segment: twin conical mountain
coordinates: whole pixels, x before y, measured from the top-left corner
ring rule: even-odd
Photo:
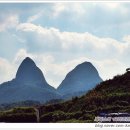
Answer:
[[[44,76],[41,70],[39,69],[31,58],[27,57],[28,58],[25,58],[19,67],[17,72],[16,75],[16,76],[15,80],[20,83],[25,84],[36,85],[38,87],[43,87],[47,89],[55,90],[54,88],[49,85],[46,81]]]
[[[85,92],[92,88],[97,84],[101,82],[102,80],[99,75],[97,71],[94,66],[90,63],[89,62],[85,62],[81,64],[76,67],[69,73],[68,73],[66,77],[56,91],[56,89],[55,89],[47,83],[43,74],[41,70],[39,69],[31,58],[27,57],[28,58],[25,58],[19,67],[15,77],[12,81],[6,82],[0,85],[0,104],[5,103],[9,103],[25,101],[27,100],[38,101],[42,103],[44,103],[50,100],[64,98],[64,99],[73,97],[74,96],[80,95]]]
[[[41,71],[36,65],[33,60],[28,57],[21,63],[21,64],[17,72],[16,76],[16,80],[22,83],[28,83],[32,84],[32,83],[36,84],[34,83],[40,83],[38,82],[42,83],[46,83],[45,79]]]
[[[47,83],[44,77],[42,72],[36,65],[33,60],[27,57],[27,58],[23,60],[23,61],[18,69],[16,76],[16,78],[11,81],[4,83],[1,85],[0,86],[0,103],[8,103],[24,101],[29,100],[36,101],[40,101],[38,102],[44,103],[47,101],[54,99],[60,99],[61,97],[59,93],[51,86]]]
[[[102,80],[99,75],[95,67],[89,62],[85,62],[75,67],[72,71],[68,73],[63,81],[58,88],[58,91],[64,95],[66,97],[71,97],[77,95],[77,96],[81,95],[87,91],[91,89],[101,82],[102,82]]]

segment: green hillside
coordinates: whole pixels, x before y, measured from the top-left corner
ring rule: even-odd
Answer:
[[[111,112],[130,112],[130,72],[128,72],[122,75],[115,76],[113,79],[105,81],[98,85],[92,90],[90,91],[85,95],[79,98],[77,97],[74,98],[70,101],[58,104],[45,106],[40,107],[41,117],[41,122],[93,122],[96,115],[97,115],[102,112],[108,113]]]

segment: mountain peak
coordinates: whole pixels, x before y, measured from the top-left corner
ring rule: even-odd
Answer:
[[[18,69],[16,76],[16,80],[23,83],[28,83],[41,82],[45,81],[45,79],[41,70],[37,67],[35,63],[31,58],[27,57],[22,61],[22,62]]]
[[[33,64],[35,65],[35,63],[30,57],[26,57],[21,64],[22,65],[26,63],[27,64],[25,65],[30,64],[28,65]]]
[[[32,60],[30,57],[26,57],[25,60]]]
[[[99,75],[97,70],[93,65],[91,62],[88,62],[86,61],[78,65],[72,70],[74,73],[80,73],[81,75],[85,73],[89,75],[90,76],[91,75],[95,76],[93,75],[98,76]],[[78,74],[76,74],[76,75],[77,75]]]
[[[91,62],[88,62],[86,61],[76,66],[77,67],[87,67],[91,66],[94,67]]]
[[[87,61],[84,62],[78,65],[92,65],[92,63]]]
[[[4,83],[1,85],[0,84],[0,100],[0,104],[5,103],[13,103],[30,100],[33,101],[38,101],[44,103],[48,101],[53,99],[57,99],[61,98],[61,95],[51,86],[47,83],[41,70],[37,67],[35,63],[31,58],[27,57],[22,61],[22,62],[20,65],[16,74],[16,77],[11,81]],[[1,87],[2,86],[4,86],[5,87]]]
[[[92,63],[85,61],[87,62],[84,62],[78,65],[71,71],[67,74],[65,78],[59,86],[58,88],[59,92],[60,92],[64,94],[65,93],[66,95],[72,93],[70,94],[76,93],[81,91],[82,92],[88,91],[88,90],[93,88],[96,85],[102,81],[102,80],[99,75],[97,70],[92,64]]]

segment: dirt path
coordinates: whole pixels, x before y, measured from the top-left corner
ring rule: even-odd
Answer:
[[[41,122],[40,121],[40,117],[39,110],[36,108],[33,109],[36,111],[37,123]]]

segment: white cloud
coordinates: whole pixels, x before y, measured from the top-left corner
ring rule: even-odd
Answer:
[[[18,25],[19,21],[19,20],[18,16],[14,14],[15,15],[10,14],[12,15],[7,15],[1,14],[0,17],[0,32],[3,31],[5,31],[7,29],[14,28]]]
[[[101,4],[103,8],[115,10],[115,9],[119,9],[121,7],[121,3],[117,2],[109,2],[111,3],[106,2],[108,3],[103,3]]]
[[[7,60],[3,58],[0,58],[0,75],[1,79],[0,77],[0,83],[11,80],[13,79],[11,78],[15,76],[15,73],[13,73],[15,70],[15,66],[12,66],[14,65]]]
[[[122,40],[125,42],[130,43],[130,35],[125,35],[127,36],[124,36]]]
[[[66,3],[57,3],[55,4],[54,5],[52,9],[52,15],[54,18],[58,17],[63,14],[66,13],[64,14],[68,13],[73,14],[77,14],[74,16],[78,17],[81,16],[86,13],[87,6],[85,6],[85,9],[82,3],[72,3],[74,4]]]
[[[43,15],[43,11],[39,12],[38,13],[34,15],[29,17],[27,21],[29,23],[30,23],[36,20],[42,16]]]
[[[53,17],[56,17],[60,15],[66,8],[65,9],[65,4],[61,3],[58,3],[54,5],[53,8]]]
[[[28,52],[24,49],[20,49],[16,54],[14,59],[13,62],[15,65],[19,65],[21,62],[23,60],[27,57],[29,57],[33,59],[34,58],[32,54],[26,53]]]
[[[116,75],[125,73],[126,67],[127,67],[126,64],[118,60],[113,58],[114,59],[105,59],[101,61],[99,60],[95,61],[97,60],[94,60],[90,61],[94,64],[98,71],[100,75],[103,79],[104,80],[108,79],[112,79],[114,75],[115,77]]]
[[[93,35],[87,32],[83,33],[69,32],[62,32],[59,30],[55,28],[46,28],[29,23],[23,23],[18,26],[18,31],[25,32],[32,35],[32,31],[33,33],[33,37],[35,42],[37,41],[37,43],[31,43],[34,44],[35,44],[40,47],[46,47],[48,50],[56,48],[69,51],[75,50],[76,52],[77,50],[80,51],[91,50],[96,52],[97,51],[101,56],[101,53],[107,54],[112,52],[114,54],[112,55],[117,55],[122,54],[129,45],[130,44],[122,43],[114,39],[110,38],[101,38]],[[25,36],[27,39],[29,38]],[[29,36],[28,34],[27,36]]]

